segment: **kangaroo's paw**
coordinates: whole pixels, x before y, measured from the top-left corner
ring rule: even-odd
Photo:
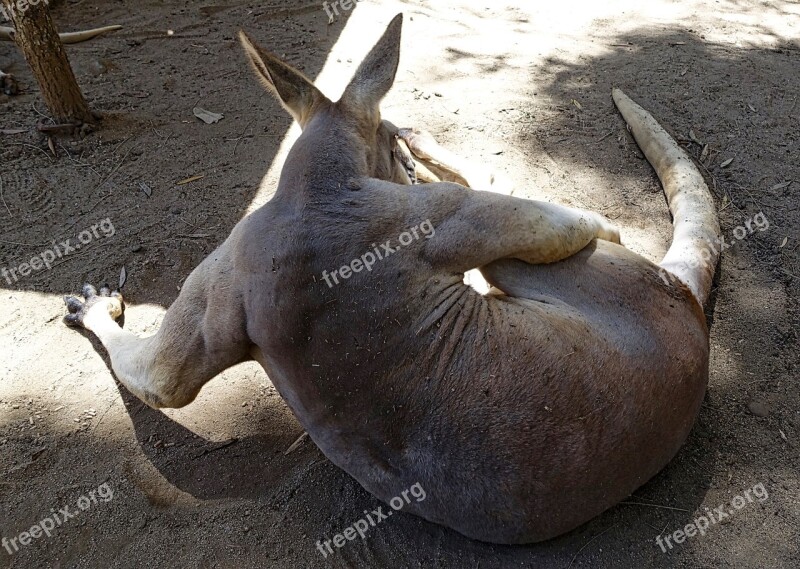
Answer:
[[[414,155],[424,160],[436,160],[435,157],[440,146],[429,132],[415,128],[400,128],[397,134],[399,138],[403,140]]]
[[[416,172],[417,166],[414,160],[411,152],[408,148],[403,139],[398,136],[396,146],[394,147],[393,154],[395,159],[404,169],[412,185],[417,183],[417,176]]]
[[[448,150],[440,145],[428,131],[415,128],[403,128],[398,130],[397,135],[408,147],[413,154],[428,167],[433,174],[443,180],[452,181],[462,184],[475,190],[491,192],[508,195],[512,193],[511,182],[504,176],[495,174],[489,167],[473,160],[466,159]],[[426,177],[425,172],[418,169],[418,175],[422,180]]]
[[[91,284],[84,284],[82,291],[83,300],[75,296],[65,296],[64,299],[69,313],[65,316],[64,321],[68,326],[79,327],[86,327],[85,322],[90,313],[93,315],[105,311],[114,321],[122,315],[124,308],[123,297],[119,292],[110,290],[109,285],[103,285],[98,292]]]

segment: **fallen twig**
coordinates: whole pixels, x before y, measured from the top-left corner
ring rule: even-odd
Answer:
[[[298,448],[308,436],[307,432],[302,433],[296,440],[284,453],[285,456],[288,455]]]
[[[612,525],[596,535],[580,548],[580,549],[573,557],[570,563],[566,569],[570,569],[574,563],[577,558],[586,547],[613,528],[618,524],[614,523]]]
[[[654,508],[671,510],[685,512],[689,513],[690,511],[686,509],[679,508],[667,506],[656,504],[652,504],[637,502],[621,502],[621,504],[626,505],[632,505],[650,507]]]
[[[11,218],[13,218],[13,215],[6,202],[3,195],[3,180],[1,175],[0,178],[0,200],[2,200],[2,203]]]
[[[206,455],[228,447],[238,442],[238,438],[234,438],[220,443],[218,443],[210,448],[203,449],[199,454],[193,456],[193,459],[197,459],[202,457]]]
[[[81,127],[81,124],[74,123],[60,124],[53,124],[51,125],[40,123],[37,124],[37,131],[44,133],[50,133],[55,132],[70,133]]]
[[[80,31],[76,32],[60,33],[59,36],[63,44],[72,44],[86,41],[105,33],[122,29],[122,25],[112,25],[103,27]],[[13,37],[15,33],[14,28],[0,26],[0,40],[13,41]]]

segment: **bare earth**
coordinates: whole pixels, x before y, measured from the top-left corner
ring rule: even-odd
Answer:
[[[15,98],[0,97],[0,130],[26,128],[26,132],[0,135],[0,269],[13,269],[69,239],[81,248],[18,280],[0,272],[0,538],[13,539],[67,505],[75,516],[12,554],[0,547],[0,566],[19,568],[350,568],[679,567],[791,568],[800,566],[800,400],[797,387],[800,218],[800,5],[792,1],[701,0],[506,2],[364,0],[330,25],[321,3],[122,0],[67,1],[53,10],[61,30],[122,23],[123,31],[67,49],[90,104],[106,115],[101,130],[84,138],[54,139],[54,153],[33,127],[44,107],[24,62],[11,43],[0,44],[0,69],[16,73],[24,91]],[[671,220],[659,185],[610,102],[611,86],[618,86],[652,112],[704,164],[730,248],[723,255],[713,304],[708,308],[712,346],[710,388],[696,428],[675,461],[627,501],[566,536],[531,547],[503,547],[474,542],[448,530],[399,513],[324,559],[314,543],[333,537],[380,505],[306,440],[285,455],[302,430],[261,369],[249,364],[230,370],[209,385],[194,404],[180,411],[154,412],[117,387],[97,342],[62,325],[62,293],[75,292],[84,281],[116,283],[125,266],[126,329],[152,333],[189,272],[224,239],[239,218],[271,197],[286,150],[296,132],[285,113],[258,86],[234,38],[238,28],[247,28],[262,44],[301,68],[335,97],[393,14],[407,13],[399,82],[385,103],[385,115],[398,124],[424,126],[455,151],[492,165],[513,180],[515,193],[598,210],[617,222],[629,247],[656,260],[665,252]],[[720,506],[731,515],[663,553],[656,541]],[[731,503],[760,484],[767,493],[736,510]],[[192,115],[195,106],[225,115],[209,126]],[[760,212],[769,223],[743,235],[740,228]],[[96,497],[103,482],[114,492],[109,502]],[[76,505],[95,491],[84,512]]]

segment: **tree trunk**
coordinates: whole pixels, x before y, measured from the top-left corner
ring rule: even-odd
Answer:
[[[14,40],[23,53],[40,87],[42,96],[54,120],[60,124],[73,124],[94,123],[95,119],[77,83],[62,43],[49,13],[46,0],[35,3],[24,3],[24,9],[19,9],[17,0],[0,0],[15,27]]]

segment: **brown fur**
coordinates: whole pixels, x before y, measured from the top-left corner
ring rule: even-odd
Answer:
[[[501,543],[537,542],[568,531],[622,500],[661,469],[673,457],[691,429],[704,394],[708,370],[708,335],[701,305],[681,281],[665,282],[654,264],[618,245],[619,233],[597,214],[469,189],[449,183],[408,186],[409,178],[394,156],[397,130],[380,117],[379,103],[392,84],[397,67],[402,19],[398,16],[368,56],[339,103],[328,100],[301,75],[242,36],[242,42],[261,78],[305,129],[287,158],[275,198],[239,223],[228,240],[191,275],[155,338],[142,340],[119,329],[108,314],[120,300],[96,301],[70,307],[72,321],[96,332],[110,352],[116,374],[135,393],[164,407],[188,404],[206,381],[228,366],[251,357],[257,359],[317,445],[334,462],[380,499],[386,500],[419,483],[428,497],[406,509],[476,539]],[[368,250],[428,220],[436,234],[419,239],[362,272],[329,288],[321,275],[361,257]],[[484,297],[462,282],[464,272],[478,267],[496,290]]]

